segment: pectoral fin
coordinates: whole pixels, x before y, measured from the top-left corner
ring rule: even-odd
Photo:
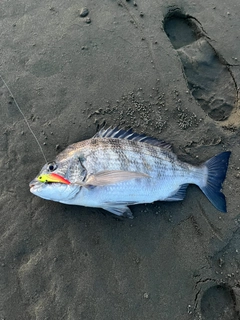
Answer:
[[[121,171],[109,170],[107,171],[103,171],[89,176],[89,177],[85,182],[85,186],[103,186],[111,184],[115,184],[121,182],[138,178],[146,178],[150,176],[144,173],[143,173],[128,171]]]

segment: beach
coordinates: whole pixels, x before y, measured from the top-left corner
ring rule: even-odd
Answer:
[[[232,151],[223,190],[227,203],[227,214],[217,211],[197,186],[189,185],[185,200],[178,202],[161,202],[132,206],[134,219],[119,219],[101,209],[67,205],[40,199],[29,192],[29,183],[38,173],[46,161],[4,83],[0,80],[1,135],[0,148],[1,195],[0,200],[0,248],[0,319],[9,320],[76,320],[109,320],[113,319],[136,320],[238,320],[240,313],[240,200],[240,112],[239,97],[240,75],[240,4],[238,0],[223,1],[205,0],[200,3],[189,0],[176,0],[62,1],[2,0],[0,16],[1,31],[0,46],[1,51],[0,74],[8,85],[43,149],[47,161],[51,161],[70,144],[90,138],[102,127],[132,128],[136,132],[164,140],[172,144],[174,153],[183,161],[197,165],[224,151]]]

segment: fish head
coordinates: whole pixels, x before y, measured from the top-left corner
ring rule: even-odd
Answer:
[[[71,182],[71,170],[69,170],[71,167],[70,162],[66,160],[64,161],[55,161],[45,164],[35,179],[32,180],[29,185],[31,193],[44,199],[49,200],[60,202],[67,203],[73,199],[80,190],[81,186]]]

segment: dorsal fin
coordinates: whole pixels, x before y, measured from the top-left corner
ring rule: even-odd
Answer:
[[[136,133],[131,129],[126,130],[117,128],[112,128],[110,127],[106,129],[103,128],[92,137],[95,138],[111,138],[124,139],[141,142],[147,143],[156,146],[166,149],[170,151],[172,148],[171,144],[168,143],[162,140],[158,140],[158,139],[147,136],[144,134],[138,134]]]

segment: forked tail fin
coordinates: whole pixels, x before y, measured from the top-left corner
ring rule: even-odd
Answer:
[[[226,202],[224,194],[221,192],[222,186],[223,183],[225,179],[228,166],[229,158],[231,153],[232,152],[228,151],[227,152],[223,152],[215,156],[204,163],[208,170],[207,184],[204,186],[200,188],[210,201],[219,211],[223,212],[227,212],[226,207]]]

